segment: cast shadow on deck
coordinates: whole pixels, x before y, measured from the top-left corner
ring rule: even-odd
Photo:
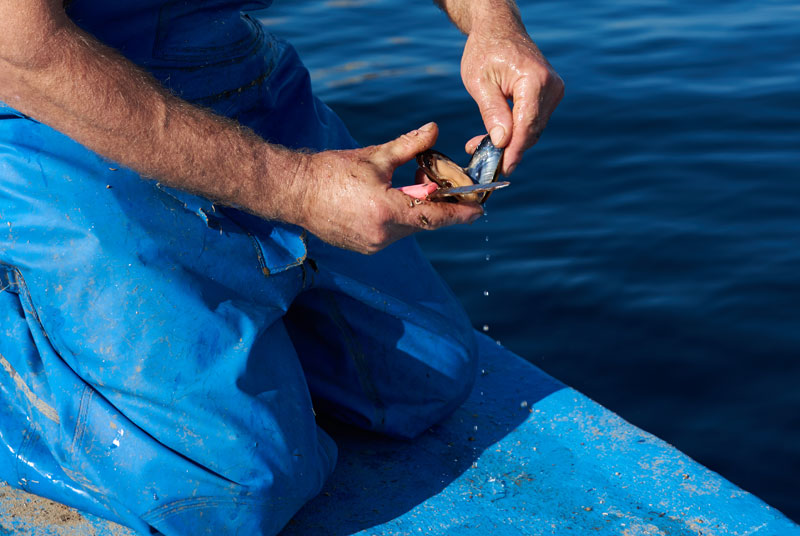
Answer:
[[[565,386],[537,369],[518,360],[501,359],[507,352],[486,336],[479,336],[480,366],[475,386],[468,400],[449,418],[413,441],[393,440],[330,421],[320,423],[332,436],[339,447],[339,459],[335,470],[320,495],[305,506],[282,532],[282,536],[311,534],[345,536],[397,519],[442,491],[474,465],[484,451],[501,440],[527,419],[534,404]]]

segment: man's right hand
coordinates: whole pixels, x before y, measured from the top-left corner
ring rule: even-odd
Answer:
[[[477,203],[415,202],[413,198],[391,187],[392,174],[397,167],[413,159],[416,154],[432,147],[438,135],[437,125],[430,123],[385,144],[351,150],[322,152],[297,156],[303,159],[297,174],[288,189],[282,205],[275,208],[279,219],[300,225],[332,245],[367,254],[375,253],[397,240],[420,230],[428,230],[459,223],[472,223],[484,213]]]

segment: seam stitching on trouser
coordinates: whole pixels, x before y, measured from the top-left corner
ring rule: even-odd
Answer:
[[[144,521],[151,525],[164,520],[176,514],[201,508],[216,507],[222,506],[227,504],[236,505],[267,505],[273,501],[265,501],[253,498],[244,498],[240,497],[232,498],[215,497],[211,496],[209,497],[195,497],[187,499],[182,499],[162,505],[157,508],[145,513],[141,517]]]
[[[15,277],[16,269],[12,266],[0,263],[0,292],[10,292],[16,294],[20,293]]]
[[[75,430],[72,443],[70,450],[71,454],[75,454],[82,440],[86,428],[87,416],[91,399],[93,397],[94,391],[91,387],[85,386],[81,395],[78,416],[76,421]]]
[[[39,434],[35,429],[35,425],[26,429],[23,440],[17,454],[17,463],[19,482],[22,487],[25,491],[30,491],[29,482],[32,481],[26,477],[26,469],[28,465],[25,461],[29,459],[27,455],[28,452],[33,450],[34,445],[38,442]]]

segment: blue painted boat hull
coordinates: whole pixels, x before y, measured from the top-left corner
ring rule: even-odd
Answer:
[[[398,535],[411,534],[476,536],[490,533],[503,536],[560,534],[641,535],[778,534],[784,536],[800,536],[800,527],[776,510],[697,463],[664,442],[630,424],[608,410],[480,335],[482,370],[470,399],[449,419],[412,442],[391,440],[333,423],[326,424],[340,447],[339,464],[322,493],[295,516],[282,535]],[[0,534],[120,536],[128,531],[105,521],[73,511],[60,522],[53,503],[0,486]]]

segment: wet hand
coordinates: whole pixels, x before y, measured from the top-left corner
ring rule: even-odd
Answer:
[[[523,152],[535,144],[564,93],[564,83],[544,57],[520,24],[502,27],[477,27],[469,34],[462,58],[461,71],[464,85],[478,105],[486,128],[496,146],[505,148],[503,173],[508,176],[521,160]],[[466,145],[467,152],[472,153],[484,134],[470,139]],[[513,99],[513,111],[509,107],[507,99]]]
[[[278,218],[302,226],[330,244],[362,253],[372,254],[401,238],[421,230],[429,230],[459,223],[470,223],[482,215],[482,208],[474,203],[447,203],[418,201],[391,186],[392,174],[396,168],[414,158],[416,154],[432,147],[438,135],[436,124],[431,123],[387,143],[353,150],[329,151],[300,156],[304,159],[297,176],[290,188],[291,193]]]

